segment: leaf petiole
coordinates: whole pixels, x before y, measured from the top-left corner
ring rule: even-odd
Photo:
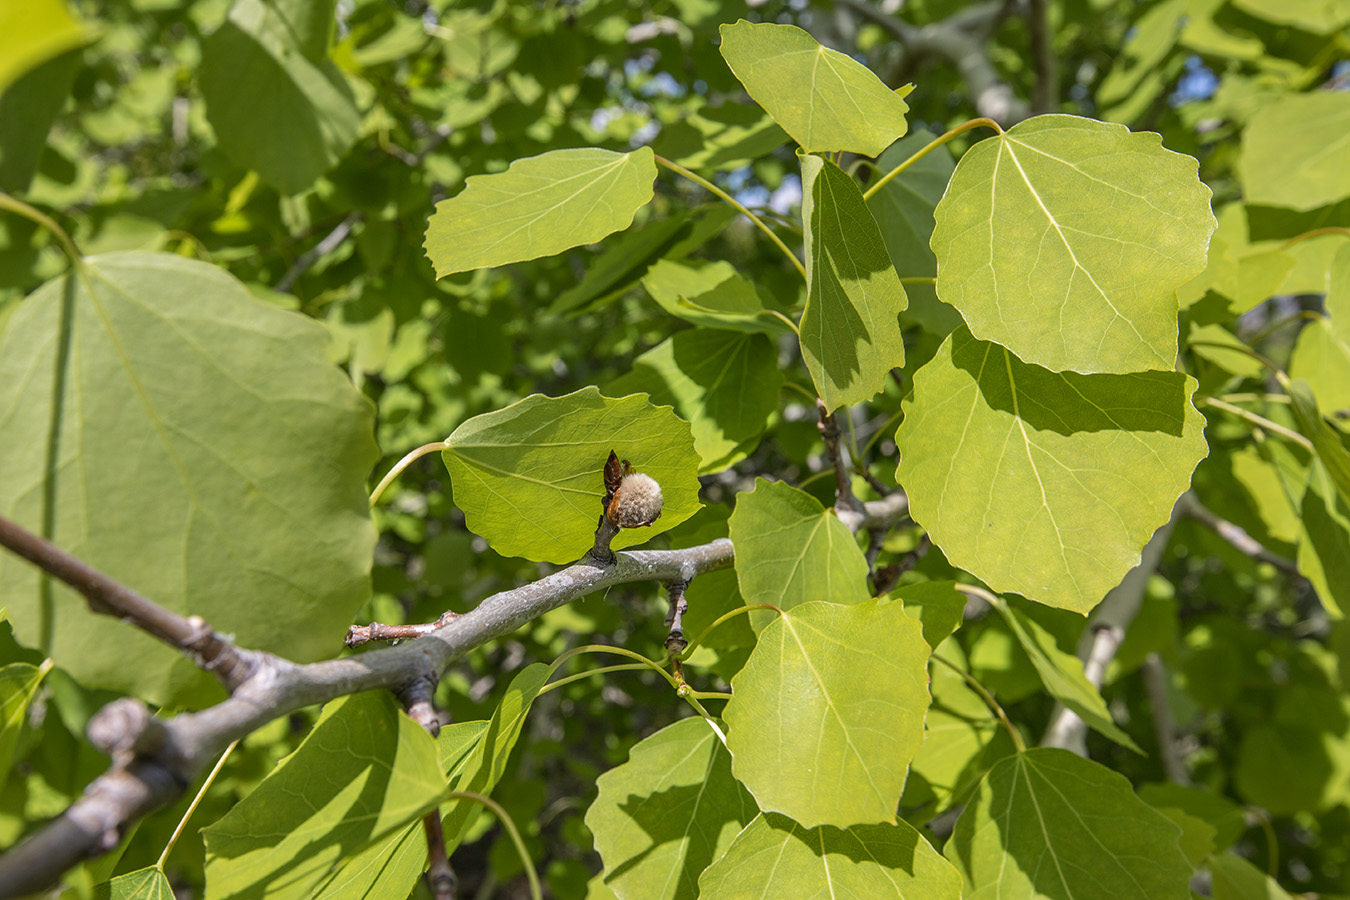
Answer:
[[[706,637],[716,628],[735,617],[756,610],[765,609],[774,611],[782,614],[782,609],[772,604],[753,604],[740,607],[724,614],[713,621],[681,653],[677,659],[687,661],[692,654]]]
[[[990,127],[1002,135],[1003,129],[994,120],[982,117],[967,121],[936,138],[907,159],[894,168],[863,192],[863,200],[868,200],[889,182],[929,153],[965,132],[981,126]]]

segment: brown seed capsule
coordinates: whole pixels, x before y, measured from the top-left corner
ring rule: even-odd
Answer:
[[[603,472],[607,493],[604,499],[605,513],[610,522],[621,528],[632,528],[649,526],[660,516],[663,503],[663,498],[659,484],[650,476],[634,472],[628,460],[619,460],[612,450]]]

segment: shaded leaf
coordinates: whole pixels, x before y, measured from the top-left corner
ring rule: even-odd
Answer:
[[[737,103],[727,103],[717,106],[705,106],[662,128],[653,145],[654,152],[690,170],[724,171],[750,164],[770,154],[788,140],[788,135],[761,110],[749,105]]]
[[[1235,803],[1224,796],[1202,788],[1179,785],[1174,783],[1144,784],[1137,789],[1139,797],[1158,809],[1177,809],[1210,824],[1215,830],[1216,847],[1221,850],[1230,846],[1242,836],[1246,826],[1241,808]]]
[[[678,721],[633,746],[628,762],[612,769],[597,779],[598,795],[586,814],[585,823],[595,837],[595,847],[604,864],[606,883],[620,900],[694,900],[698,895],[698,877],[709,864],[721,857],[737,833],[758,814],[752,796],[731,776],[731,757],[707,721],[697,716]]]
[[[935,357],[918,372],[895,440],[902,454],[896,477],[910,495],[912,514],[951,561],[1000,592],[1014,592],[1046,604],[1087,613],[1139,562],[1141,548],[1166,520],[1207,448],[1203,435],[1204,420],[1189,401],[1196,382],[1176,372],[1147,372],[1121,376],[1056,373],[1023,363],[1003,348],[974,339],[965,328],[947,338]]]
[[[88,258],[77,271],[50,282],[18,305],[0,339],[0,513],[44,534],[57,545],[175,612],[200,615],[243,646],[281,653],[298,663],[326,657],[369,593],[368,573],[375,534],[370,522],[365,483],[377,455],[372,436],[373,407],[324,356],[330,339],[321,324],[256,300],[243,285],[217,267],[167,254],[125,253]],[[133,628],[90,615],[82,598],[62,586],[44,586],[34,567],[5,553],[0,556],[0,589],[20,640],[48,654],[84,684],[132,693],[153,702],[187,704],[220,695],[220,684],[173,649]]]
[[[1328,614],[1334,618],[1343,618],[1345,609],[1350,608],[1350,504],[1336,488],[1324,463],[1315,459],[1309,468],[1308,477],[1300,507],[1299,527],[1301,532],[1297,553],[1297,569],[1312,585]]]
[[[26,194],[47,142],[48,133],[55,118],[68,99],[83,54],[73,49],[44,62],[21,76],[8,88],[0,87],[0,190],[18,194]]]
[[[924,642],[935,648],[958,628],[963,620],[966,597],[955,589],[955,581],[928,581],[905,585],[893,591],[891,596],[902,602],[907,613],[922,622]]]
[[[822,47],[809,34],[796,26],[762,23],[754,24],[741,20],[734,24],[721,26],[721,54],[751,96],[805,151],[849,151],[873,158],[906,132],[908,107],[899,92],[892,91],[866,67],[842,53]]]
[[[1226,853],[1212,856],[1208,864],[1212,877],[1212,900],[1293,900],[1290,894],[1281,888],[1275,880],[1242,858]]]
[[[11,771],[11,765],[29,706],[44,676],[52,668],[52,661],[46,660],[40,667],[25,663],[13,663],[0,667],[0,787],[3,787]]]
[[[634,360],[630,372],[609,385],[609,392],[618,395],[642,392],[649,394],[653,404],[672,405],[677,414],[689,422],[696,450],[701,458],[700,475],[721,471],[742,459],[756,447],[770,416],[777,410],[782,377],[773,343],[764,335],[702,329],[684,330]]]
[[[699,326],[749,332],[779,333],[788,330],[782,320],[766,311],[753,285],[725,261],[674,261],[665,258],[653,265],[642,279],[643,285],[660,306],[673,315]]]
[[[700,464],[688,425],[676,417],[670,407],[656,407],[642,394],[616,399],[604,398],[596,388],[588,387],[557,399],[534,395],[497,411],[472,418],[458,427],[447,439],[442,457],[451,476],[454,501],[465,513],[467,526],[504,555],[558,563],[573,562],[591,548],[604,494],[603,468],[611,450],[660,483],[665,501],[661,516],[652,527],[621,530],[611,544],[616,549],[641,543],[689,518],[699,509],[697,472]]]
[[[762,810],[784,813],[807,827],[895,821],[895,811],[911,760],[922,742],[924,716],[929,704],[926,667],[930,647],[922,640],[920,623],[905,614],[901,604],[872,601],[850,607],[828,602],[810,602],[785,612],[765,628],[743,669],[732,679],[733,695],[724,712],[735,776],[751,791]]]
[[[1190,900],[1188,884],[1193,869],[1179,847],[1180,827],[1136,797],[1125,778],[1096,763],[1059,749],[1033,749],[995,764],[958,820],[945,852],[965,878],[967,900],[986,897],[1043,898],[1050,900]]]
[[[1291,409],[1299,431],[1311,441],[1315,453],[1343,501],[1350,505],[1350,453],[1335,430],[1323,420],[1313,393],[1307,382],[1302,379],[1283,379],[1282,383],[1291,401]]]
[[[315,888],[346,858],[433,808],[446,785],[434,743],[426,731],[398,710],[391,695],[382,691],[353,695],[330,703],[300,747],[223,817],[203,830],[207,853],[206,869],[207,899],[263,894],[274,899],[315,897]]]
[[[803,203],[809,298],[799,326],[802,355],[819,394],[832,412],[841,406],[868,401],[883,389],[890,370],[904,365],[904,346],[897,318],[908,302],[882,238],[855,182],[833,163],[809,154],[802,159]]]
[[[1324,303],[1327,317],[1307,322],[1300,331],[1290,360],[1289,369],[1291,376],[1307,380],[1324,406],[1334,414],[1350,413],[1350,244],[1346,244],[1333,256],[1327,269]]]
[[[1306,211],[1334,203],[1350,195],[1350,103],[1350,94],[1339,91],[1320,91],[1304,94],[1284,94],[1258,111],[1243,130],[1237,170],[1248,203]]]
[[[937,262],[929,242],[935,226],[934,212],[949,183],[955,166],[949,148],[944,145],[930,152],[884,185],[865,202],[876,221],[896,271],[903,277],[936,276]],[[874,180],[884,176],[933,140],[936,136],[925,130],[906,137],[892,145],[877,159]]]
[[[470,176],[460,194],[438,203],[429,221],[424,246],[438,278],[453,273],[554,255],[569,248],[591,243],[630,226],[636,211],[652,199],[656,167],[649,147],[623,154],[596,148],[553,151],[513,162],[503,173]]]
[[[751,491],[739,494],[728,531],[736,549],[735,569],[741,594],[747,604],[771,603],[786,611],[811,600],[823,600],[839,604],[858,604],[869,599],[866,561],[853,535],[837,516],[809,494],[784,483],[759,478]],[[769,614],[755,616],[757,621],[768,621]]]
[[[203,41],[199,82],[209,120],[221,149],[240,167],[255,170],[262,179],[287,195],[303,191],[340,159],[357,139],[361,117],[345,77],[327,57],[328,30],[333,19],[333,2],[280,5],[257,0],[236,0],[225,23]]]
[[[1209,207],[1210,189],[1198,180],[1195,159],[1162,149],[1158,134],[1133,134],[1123,127],[1059,114],[1028,119],[1002,134],[975,144],[961,159],[937,211],[932,246],[938,257],[937,295],[960,311],[975,336],[1007,347],[1021,359],[1057,371],[1128,373],[1146,369],[1172,370],[1177,348],[1177,288],[1205,269],[1207,243],[1216,223]]]
[[[961,893],[960,877],[911,825],[904,823],[854,826],[845,830],[826,826],[808,830],[785,816],[767,813],[756,818],[736,838],[724,856],[710,867],[700,880],[701,896],[710,900],[814,900],[821,897],[864,898],[872,900],[959,900]]]

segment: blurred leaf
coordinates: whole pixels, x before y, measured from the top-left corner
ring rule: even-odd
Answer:
[[[1141,548],[1165,521],[1207,449],[1203,434],[1204,420],[1189,401],[1196,382],[1176,372],[1148,372],[1121,376],[1056,373],[1023,363],[1003,348],[976,340],[964,328],[953,333],[918,374],[895,439],[902,455],[896,477],[910,495],[912,514],[954,565],[973,573],[997,592],[1014,592],[1048,605],[1087,613],[1139,562]]]
[[[44,149],[52,123],[69,97],[81,60],[81,52],[69,51],[43,63],[24,74],[0,94],[0,190],[20,194],[26,193]]]
[[[629,153],[592,148],[553,151],[513,162],[503,173],[470,176],[460,194],[438,203],[426,230],[425,250],[439,278],[452,273],[551,256],[569,248],[595,242],[630,225],[637,210],[651,200],[656,169],[651,150],[645,147]]]
[[[806,152],[848,151],[874,157],[906,132],[908,107],[900,93],[889,89],[866,67],[842,53],[822,47],[808,33],[793,25],[754,24],[741,20],[733,25],[721,25],[723,58],[750,95]]]
[[[900,604],[871,601],[851,607],[817,600],[788,610],[765,628],[742,671],[732,679],[733,694],[724,711],[734,775],[751,791],[762,810],[785,813],[806,827],[893,821],[910,762],[923,740],[923,718],[929,704],[927,665],[929,646],[922,640],[920,623],[905,614]]]
[[[399,711],[390,693],[380,691],[351,695],[328,704],[306,740],[252,792],[221,819],[202,830],[207,849],[206,878],[208,900],[248,895],[309,900],[332,870],[376,840],[433,808],[446,786],[434,743],[425,730]]]
[[[333,0],[314,3],[270,4],[262,0],[234,0],[227,21],[203,41],[199,80],[207,115],[222,150],[241,167],[252,170],[284,194],[300,193],[344,156],[358,137],[361,117],[345,78],[327,58],[327,29],[332,21]]]
[[[752,798],[731,775],[731,758],[708,722],[696,716],[680,720],[642,741],[632,748],[628,762],[606,772],[597,782],[598,795],[586,814],[585,823],[595,837],[595,848],[603,860],[608,886],[622,900],[696,900],[699,876],[708,865],[721,857],[737,833],[759,813]]]
[[[3,787],[10,774],[14,755],[29,707],[43,678],[53,665],[48,659],[40,667],[25,663],[13,663],[0,667],[0,787]]]
[[[641,391],[649,394],[652,403],[673,406],[677,414],[689,422],[696,450],[701,458],[700,475],[722,471],[742,459],[755,448],[769,418],[776,411],[783,378],[777,364],[777,350],[764,335],[702,329],[683,330],[633,361],[631,372],[609,385],[609,392],[620,396]]]
[[[959,900],[962,894],[959,876],[913,827],[905,823],[853,826],[846,830],[825,826],[809,830],[783,815],[768,813],[758,816],[734,840],[724,856],[709,867],[700,880],[701,897],[711,900],[816,900],[828,889],[829,896],[873,900]]]
[[[1306,323],[1299,333],[1289,365],[1290,376],[1307,380],[1324,406],[1335,413],[1350,412],[1350,243],[1345,243],[1333,256],[1327,268],[1324,304],[1327,316]]]
[[[451,477],[455,503],[465,512],[467,526],[503,555],[557,563],[573,562],[591,548],[604,497],[603,467],[611,450],[660,483],[665,501],[661,516],[651,528],[624,529],[612,540],[614,550],[641,543],[691,517],[699,508],[697,474],[700,462],[688,424],[677,418],[669,407],[655,407],[644,394],[610,400],[591,387],[554,399],[535,394],[505,408],[467,420],[448,437],[442,456]]]
[[[1334,619],[1343,618],[1345,609],[1350,608],[1350,504],[1336,488],[1325,465],[1320,460],[1314,460],[1308,472],[1308,479],[1301,502],[1300,539],[1298,546],[1297,564],[1299,572],[1310,581],[1327,613]]]
[[[801,353],[819,394],[829,410],[869,400],[882,390],[891,370],[904,365],[904,346],[897,318],[908,302],[878,229],[856,183],[833,163],[809,154],[802,159],[803,204],[809,297],[800,324]]]
[[[1276,881],[1244,859],[1227,853],[1213,855],[1208,862],[1212,878],[1212,900],[1293,900],[1292,896],[1280,887]]]
[[[746,104],[726,103],[718,106],[704,106],[663,128],[653,144],[653,150],[662,156],[689,169],[708,171],[726,171],[750,164],[770,154],[788,140],[787,134],[760,110]]]
[[[0,336],[0,504],[0,511],[170,610],[200,616],[244,646],[281,653],[299,663],[326,657],[367,596],[373,539],[365,483],[375,459],[371,406],[323,355],[329,339],[319,323],[255,300],[239,282],[217,267],[167,254],[123,253],[85,259],[76,271],[50,282],[22,302]],[[155,703],[189,704],[220,695],[220,684],[179,653],[136,629],[90,615],[81,596],[45,581],[33,566],[6,553],[0,556],[0,586],[19,639],[49,655],[84,684],[129,692]]]
[[[1058,900],[1191,900],[1188,884],[1193,869],[1179,848],[1180,827],[1136,797],[1125,777],[1062,749],[1032,749],[999,762],[990,771],[959,819],[944,854],[961,870],[966,886],[966,897],[996,896]]]
[[[975,336],[1007,347],[1021,359],[1057,371],[1128,373],[1146,369],[1172,370],[1177,344],[1177,288],[1204,269],[1207,242],[1215,227],[1208,188],[1197,179],[1195,159],[1162,149],[1160,136],[1072,116],[1052,115],[1025,120],[997,137],[978,142],[962,157],[937,211],[932,246],[938,257],[938,296],[960,311]]]
[[[1288,94],[1257,112],[1242,132],[1242,147],[1236,168],[1248,203],[1304,210],[1314,209],[1350,196],[1350,142],[1344,138],[1350,130],[1350,94],[1343,91],[1321,91],[1305,94]]]
[[[25,0],[0,5],[0,95],[23,75],[43,63],[86,42],[90,37],[84,25],[72,16],[64,0]]]
[[[1246,829],[1242,810],[1236,803],[1224,796],[1203,788],[1187,786],[1171,783],[1144,784],[1137,789],[1139,797],[1156,808],[1162,809],[1173,808],[1209,823],[1215,830],[1216,849],[1222,850],[1236,843]]]

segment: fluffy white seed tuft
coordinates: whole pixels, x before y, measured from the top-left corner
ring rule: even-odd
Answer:
[[[649,526],[660,516],[663,504],[663,497],[659,484],[648,475],[636,473],[624,477],[610,505],[610,519],[621,528],[632,528]]]

